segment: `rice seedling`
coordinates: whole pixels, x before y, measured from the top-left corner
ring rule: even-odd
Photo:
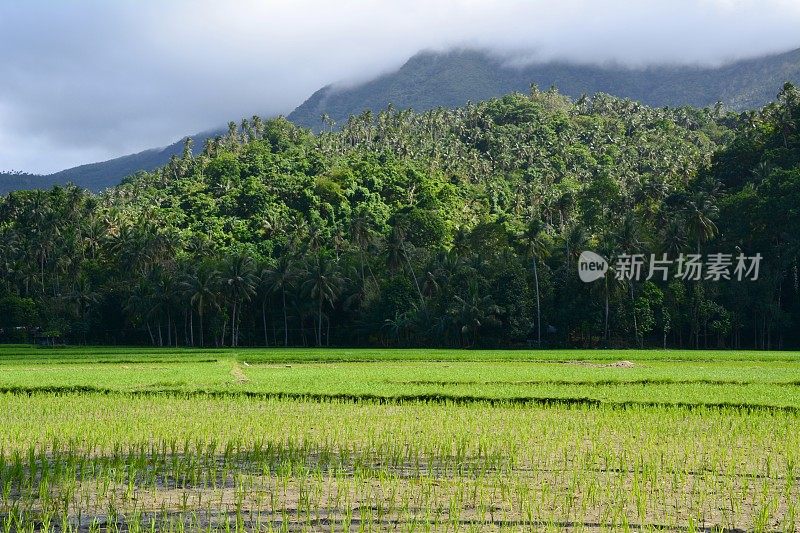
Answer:
[[[782,353],[747,360],[747,355],[703,353],[683,355],[638,353],[621,365],[595,354],[545,352],[537,363],[513,352],[464,354],[464,362],[436,353],[428,361],[389,352],[385,363],[370,362],[366,353],[347,351],[326,363],[297,362],[318,356],[318,351],[234,352],[163,353],[132,350],[123,362],[104,361],[127,352],[107,350],[20,361],[8,354],[17,348],[0,351],[0,531],[488,531],[731,531],[797,531],[800,500],[800,363]]]
[[[6,394],[0,395],[4,431],[0,440],[0,515],[7,530],[105,531],[157,531],[450,530],[638,530],[731,528],[793,531],[800,490],[794,466],[800,453],[800,415],[793,412],[731,408],[627,407],[574,405],[528,406],[514,404],[418,402],[387,404],[333,400],[326,402],[255,398],[73,393]]]

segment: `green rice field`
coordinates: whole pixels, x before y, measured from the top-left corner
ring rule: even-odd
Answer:
[[[41,349],[24,346],[0,347],[0,531],[800,531],[800,354],[791,352],[332,350],[156,350],[116,348]]]

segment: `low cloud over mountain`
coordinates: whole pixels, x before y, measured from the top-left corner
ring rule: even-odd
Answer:
[[[352,85],[398,68],[409,57],[421,49],[443,50],[459,46],[487,48],[518,64],[554,60],[588,63],[618,63],[629,66],[670,63],[711,65],[797,48],[800,6],[793,0],[611,0],[602,2],[525,0],[407,0],[324,2],[318,0],[214,2],[210,0],[162,2],[80,0],[68,3],[6,2],[0,4],[0,153],[0,170],[16,169],[41,173],[167,144],[190,132],[203,131],[244,115],[288,113],[318,88],[334,81]]]

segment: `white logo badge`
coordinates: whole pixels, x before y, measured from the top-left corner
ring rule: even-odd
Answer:
[[[605,258],[591,251],[583,251],[580,255],[578,263],[578,271],[580,279],[584,282],[589,283],[604,277],[609,268],[608,263]]]

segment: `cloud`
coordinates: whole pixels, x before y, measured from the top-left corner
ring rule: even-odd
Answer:
[[[116,0],[28,1],[0,0],[0,168],[46,172],[166,144],[188,133],[199,132],[245,116],[288,113],[316,89],[333,81],[356,82],[396,68],[418,50],[470,46],[489,48],[520,61],[569,60],[579,62],[615,62],[634,66],[655,63],[713,64],[800,47],[800,1],[787,0],[345,0],[334,2],[322,0],[194,0]]]

